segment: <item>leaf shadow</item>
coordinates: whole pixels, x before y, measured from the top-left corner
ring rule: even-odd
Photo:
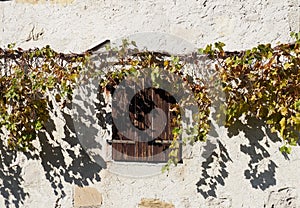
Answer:
[[[231,137],[237,135],[242,131],[248,140],[248,144],[240,144],[240,151],[249,156],[250,158],[248,165],[248,169],[245,170],[244,173],[245,178],[249,180],[253,188],[257,189],[266,190],[272,186],[276,185],[276,181],[275,174],[278,167],[274,161],[270,158],[271,156],[268,151],[268,147],[270,147],[270,142],[275,143],[281,140],[275,133],[271,133],[270,129],[266,126],[265,121],[261,120],[251,117],[246,117],[246,123],[242,123],[241,121],[236,121],[233,125],[228,128],[228,136]],[[265,132],[261,129],[265,128]]]
[[[63,182],[76,185],[81,187],[86,186],[92,183],[101,181],[100,175],[100,171],[104,168],[96,162],[91,160],[90,156],[86,152],[81,145],[79,140],[76,135],[80,133],[74,126],[71,115],[64,112],[61,112],[66,123],[64,127],[64,137],[59,139],[53,137],[53,132],[56,130],[54,121],[50,119],[46,127],[47,131],[41,132],[39,134],[40,146],[41,144],[40,159],[47,179],[51,184],[54,194],[58,196],[57,205],[60,199],[66,196],[64,188]]]
[[[22,175],[23,166],[16,162],[18,155],[24,155],[27,160],[38,160],[41,164],[43,170],[47,180],[48,180],[57,199],[55,207],[59,207],[62,199],[66,197],[65,184],[73,184],[80,187],[89,185],[89,184],[101,181],[100,171],[107,166],[102,166],[98,163],[92,160],[80,144],[77,134],[83,132],[76,132],[71,115],[62,111],[63,118],[65,122],[63,129],[63,134],[62,138],[57,138],[54,134],[56,127],[55,121],[51,118],[46,124],[45,129],[40,131],[38,134],[40,149],[31,152],[19,152],[10,150],[0,142],[0,152],[1,156],[0,171],[0,194],[2,195],[6,207],[22,207],[26,199],[30,197],[30,193],[26,192]]]
[[[267,149],[270,147],[270,143],[275,143],[280,141],[280,139],[276,133],[272,133],[263,120],[259,120],[251,117],[246,117],[246,124],[238,120],[228,128],[228,136],[231,137],[236,136],[242,132],[243,132],[245,137],[248,141],[248,144],[240,144],[240,151],[250,157],[248,164],[248,168],[244,171],[244,176],[250,183],[253,188],[258,189],[265,190],[276,184],[275,172],[278,167],[276,163],[270,158],[271,156]],[[202,156],[207,159],[201,164],[202,170],[200,179],[196,184],[198,193],[199,193],[206,199],[209,197],[217,198],[217,193],[216,191],[219,185],[224,186],[226,181],[224,179],[228,177],[229,173],[226,168],[229,161],[232,161],[226,148],[219,139],[216,144],[215,144],[208,140],[204,148]],[[209,134],[213,137],[218,136],[214,132]],[[265,131],[262,130],[264,127]]]
[[[0,189],[0,193],[4,199],[5,206],[8,207],[13,204],[16,208],[20,207],[20,203],[21,204],[24,202],[25,198],[29,196],[29,193],[25,192],[22,186],[22,182],[24,181],[23,177],[20,175],[22,170],[20,166],[18,165],[12,165],[16,160],[17,155],[17,151],[12,151],[8,149],[1,142],[0,145],[0,153],[1,157],[0,170],[0,180],[1,178],[0,185],[1,185]]]
[[[202,155],[206,160],[201,164],[202,170],[201,176],[200,180],[196,184],[198,193],[200,193],[205,199],[209,197],[217,197],[216,192],[218,185],[226,185],[224,179],[228,177],[228,171],[226,170],[228,162],[232,161],[226,148],[219,139],[215,144],[214,144],[208,140],[204,147],[204,151]]]

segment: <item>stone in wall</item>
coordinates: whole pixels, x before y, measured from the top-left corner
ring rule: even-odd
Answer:
[[[297,197],[298,199],[296,192],[294,188],[286,187],[288,188],[283,188],[276,191],[274,191],[270,192],[267,202],[264,206],[264,208],[288,208],[286,207],[292,208],[296,208],[300,206],[297,206]]]
[[[175,208],[175,206],[173,204],[160,201],[159,199],[147,199],[143,198],[140,203],[139,202],[138,208]]]
[[[97,189],[90,187],[77,187],[76,185],[74,192],[74,208],[92,208],[90,207],[96,208],[100,207],[102,203],[102,194],[97,191]]]

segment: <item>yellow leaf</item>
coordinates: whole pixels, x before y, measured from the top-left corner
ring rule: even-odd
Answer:
[[[284,117],[279,121],[281,122],[279,122],[282,128],[285,128],[286,120],[286,118]]]
[[[288,113],[288,109],[285,107],[280,107],[280,111],[283,116],[284,116]]]
[[[277,131],[275,127],[273,126],[271,129],[271,133],[275,133]]]
[[[261,92],[259,92],[257,93],[259,98],[263,98],[261,97],[263,96]]]
[[[167,67],[169,65],[169,61],[165,60],[164,63],[164,67]]]
[[[281,128],[280,133],[282,137],[286,126],[286,118],[284,117],[280,120],[279,124],[280,123]]]
[[[232,63],[232,59],[229,57],[225,59],[225,62],[227,65]]]
[[[285,62],[284,67],[285,70],[289,68],[295,64],[292,63],[286,63]]]

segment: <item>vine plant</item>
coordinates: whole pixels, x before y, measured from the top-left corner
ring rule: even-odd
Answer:
[[[223,48],[226,45],[220,42],[213,45],[208,45],[203,49],[199,49],[199,53],[206,54],[211,58],[217,61],[216,69],[222,82],[222,87],[227,96],[226,104],[226,125],[230,126],[237,120],[241,119],[243,115],[255,117],[259,119],[263,119],[270,127],[272,132],[279,132],[284,142],[280,150],[281,152],[290,153],[291,147],[296,145],[299,137],[300,123],[300,33],[291,32],[291,37],[295,39],[295,42],[291,44],[280,44],[273,48],[268,44],[261,44],[249,50],[238,52],[225,52]]]
[[[49,118],[49,113],[52,107],[51,100],[51,96],[59,103],[63,104],[70,97],[78,76],[87,59],[86,54],[64,54],[56,52],[48,46],[41,49],[22,50],[21,48],[15,49],[13,44],[9,44],[7,49],[0,49],[0,105],[0,133],[6,133],[7,137],[1,140],[12,149],[25,151],[33,148],[32,142],[36,137],[38,131],[45,127],[45,124]]]
[[[279,132],[284,142],[279,151],[291,153],[291,146],[296,145],[298,141],[300,126],[300,33],[291,33],[296,42],[289,44],[280,44],[272,48],[270,44],[261,44],[249,50],[238,52],[226,52],[224,48],[225,44],[219,42],[198,50],[202,54],[206,55],[217,62],[215,66],[222,84],[222,88],[226,94],[225,110],[226,116],[226,127],[245,116],[252,116],[265,120],[272,130]],[[25,151],[32,148],[32,142],[36,137],[38,131],[44,128],[49,117],[49,113],[53,107],[52,103],[53,99],[63,107],[65,102],[71,99],[72,92],[76,85],[79,76],[89,61],[90,53],[76,54],[65,54],[56,52],[48,46],[29,50],[15,49],[13,45],[9,45],[6,49],[0,49],[0,133],[8,136],[1,137],[3,142],[13,149]],[[155,52],[143,52],[137,51],[132,55],[128,55],[125,50],[129,43],[125,40],[119,54],[118,59],[114,65],[118,67],[113,71],[106,72],[100,83],[103,90],[111,87],[115,87],[129,74],[136,73],[141,69],[146,67],[151,69],[162,68],[180,76],[184,82],[189,84],[198,103],[199,111],[198,123],[196,127],[199,135],[191,141],[204,141],[209,129],[209,118],[211,101],[208,95],[208,88],[204,86],[202,81],[183,72],[185,62],[178,57],[174,57],[169,55]],[[182,132],[180,126],[173,130],[173,142],[171,146],[173,150],[170,154],[170,160],[166,167],[173,163],[177,163],[176,158],[178,147],[177,139]],[[180,123],[180,113],[173,122]],[[179,107],[175,105],[174,109],[179,113]]]

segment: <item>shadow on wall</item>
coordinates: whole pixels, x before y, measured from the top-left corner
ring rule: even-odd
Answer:
[[[271,186],[276,185],[275,172],[277,166],[273,160],[269,159],[270,155],[265,147],[270,147],[269,142],[275,143],[281,140],[275,133],[271,133],[270,129],[266,127],[264,121],[259,120],[254,118],[247,118],[247,124],[243,124],[240,122],[236,122],[236,124],[229,128],[229,136],[237,135],[239,131],[244,132],[246,138],[248,139],[249,143],[248,145],[240,145],[240,149],[244,154],[249,155],[250,159],[248,165],[248,169],[244,171],[245,178],[250,180],[252,187],[258,189],[265,190]],[[262,127],[265,127],[266,131],[265,133],[262,131]],[[267,140],[263,139],[267,135]],[[263,170],[260,166],[264,167]]]
[[[201,178],[197,183],[197,189],[200,194],[205,198],[206,198],[210,197],[208,196],[217,197],[216,193],[217,187],[219,184],[223,186],[225,185],[224,179],[227,178],[229,173],[226,169],[227,165],[226,165],[229,161],[233,162],[232,161],[226,149],[220,141],[218,139],[217,144],[214,144],[207,140],[207,144],[204,148],[203,157],[208,158],[202,164],[202,169]],[[206,156],[210,153],[211,153],[208,157]],[[213,151],[212,153],[210,152]]]
[[[56,120],[50,119],[43,130],[38,133],[40,148],[26,153],[20,153],[10,150],[0,142],[0,191],[6,207],[22,207],[25,201],[31,195],[24,189],[24,180],[22,176],[22,165],[18,164],[18,154],[24,154],[28,160],[35,160],[40,162],[45,175],[50,184],[57,199],[55,207],[60,207],[60,200],[66,196],[64,184],[67,183],[79,186],[85,186],[101,180],[100,175],[100,171],[106,168],[106,163],[101,156],[91,158],[86,152],[84,148],[88,147],[102,149],[102,146],[96,141],[100,126],[97,121],[94,121],[93,115],[97,114],[96,106],[99,101],[97,98],[93,100],[89,99],[91,94],[90,88],[85,89],[83,84],[78,90],[83,90],[82,94],[77,94],[77,99],[73,96],[72,105],[67,104],[66,108],[61,110],[55,101],[48,103],[51,110],[52,118],[58,119],[62,119],[64,126],[57,126]],[[90,50],[97,50],[110,41],[106,41]],[[58,132],[63,132],[60,138],[53,135]],[[88,123],[83,123],[87,120],[95,123],[91,127]],[[70,115],[71,110],[76,110],[76,112]],[[76,99],[80,103],[73,102]],[[0,130],[0,137],[2,135]]]
[[[63,117],[65,121],[64,132],[64,138],[54,138],[53,133],[56,130],[54,121],[50,119],[46,126],[46,129],[38,134],[41,149],[32,154],[32,152],[24,153],[28,160],[40,160],[47,179],[50,183],[54,193],[57,197],[55,207],[59,207],[60,203],[60,200],[66,196],[63,183],[67,183],[74,184],[78,186],[85,186],[89,184],[100,180],[100,172],[104,167],[100,167],[97,162],[93,162],[81,146],[77,137],[71,117],[69,114],[63,112]],[[12,166],[12,165],[16,158],[18,152],[10,151],[0,143],[0,150],[1,156],[0,171],[1,185],[0,192],[5,201],[5,207],[21,207],[27,197],[29,197],[29,193],[26,193],[22,185],[23,179],[21,175],[22,167],[17,164]]]
[[[11,151],[6,148],[8,147],[3,146],[2,141],[0,144],[0,152],[1,156],[0,171],[1,184],[0,191],[1,194],[4,198],[6,207],[10,207],[10,204],[14,204],[17,207],[24,202],[25,198],[30,195],[24,191],[22,187],[22,184],[23,178],[20,176],[22,168],[18,165],[12,165],[15,161],[17,153],[15,151]]]
[[[265,190],[271,186],[276,185],[275,173],[277,166],[275,162],[270,159],[270,155],[265,147],[269,147],[269,142],[275,143],[281,140],[275,133],[271,133],[270,129],[266,127],[265,122],[254,118],[246,118],[246,124],[238,121],[233,125],[228,128],[228,137],[236,136],[242,131],[250,144],[245,145],[241,144],[240,147],[241,152],[242,152],[250,157],[248,165],[248,169],[244,170],[244,177],[249,180],[253,188],[258,189]],[[198,192],[205,198],[212,197],[217,197],[216,190],[219,185],[225,186],[225,180],[228,176],[227,165],[230,160],[232,162],[225,146],[218,140],[217,144],[213,144],[208,141],[204,148],[203,157],[208,158],[202,164],[202,168],[203,168],[200,179],[196,184]],[[263,131],[263,127],[267,130]],[[267,139],[263,138],[267,135]],[[209,156],[206,154],[211,153]]]

